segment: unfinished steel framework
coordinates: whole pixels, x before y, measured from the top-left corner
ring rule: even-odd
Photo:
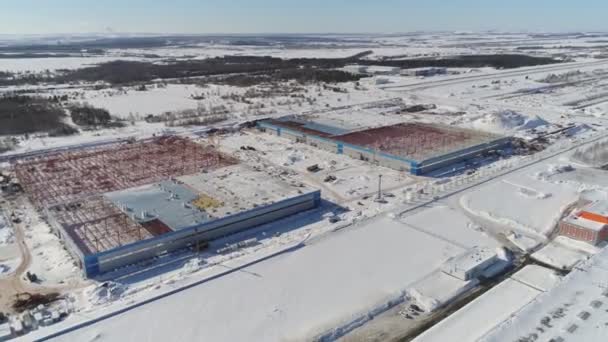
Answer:
[[[87,277],[97,277],[119,269],[123,272],[136,269],[139,262],[167,254],[173,251],[195,246],[303,211],[317,207],[320,203],[320,192],[286,189],[270,203],[258,203],[248,208],[224,206],[224,202],[239,202],[240,195],[221,201],[202,196],[206,193],[190,187],[182,179],[192,176],[191,182],[212,192],[218,187],[234,186],[234,180],[229,184],[218,184],[215,173],[238,165],[238,161],[215,150],[178,137],[163,137],[150,140],[117,144],[66,152],[61,152],[16,162],[14,169],[27,195],[44,214],[56,234],[62,238],[67,249],[79,264]],[[213,214],[221,206],[221,215]]]
[[[426,173],[478,155],[489,150],[502,148],[508,145],[512,139],[493,134],[448,126],[419,123],[404,123],[383,127],[352,130],[320,124],[292,117],[279,118],[258,122],[258,128],[296,141],[305,143],[340,154],[345,154],[358,159],[369,161],[391,168],[402,171],[408,171],[417,175]]]
[[[163,137],[150,141],[134,142],[94,149],[60,153],[19,162],[15,166],[16,174],[34,204],[41,208],[74,201],[87,196],[139,186],[174,177],[218,168],[237,163],[234,159],[228,157],[211,148],[197,144],[187,139],[176,137]]]
[[[153,237],[154,235],[136,221],[132,220],[119,209],[102,196],[93,196],[83,200],[57,205],[47,209],[84,254],[94,254]]]

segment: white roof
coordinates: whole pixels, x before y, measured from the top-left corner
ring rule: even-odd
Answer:
[[[608,216],[608,201],[598,200],[593,202],[583,209],[586,211],[604,216]]]
[[[496,250],[488,248],[473,247],[462,254],[453,258],[449,259],[444,265],[443,269],[447,269],[455,271],[459,270],[467,272],[465,271],[471,270],[483,264],[492,259],[497,257]]]

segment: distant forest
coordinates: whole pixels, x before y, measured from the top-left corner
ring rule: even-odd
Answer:
[[[7,85],[46,82],[50,83],[105,82],[115,85],[120,85],[147,82],[157,79],[183,79],[197,77],[225,75],[227,80],[237,85],[261,81],[281,81],[294,80],[301,83],[316,82],[342,82],[359,80],[362,76],[334,70],[350,64],[374,65],[398,67],[405,69],[427,67],[458,67],[475,68],[482,67],[511,68],[558,63],[556,59],[523,55],[475,55],[440,58],[426,58],[395,60],[367,60],[360,58],[372,52],[366,51],[348,58],[302,58],[284,59],[272,57],[246,56],[231,56],[211,58],[200,60],[175,60],[164,63],[155,63],[143,61],[115,61],[75,70],[66,70],[56,76],[38,75],[29,75],[23,79],[0,78],[0,85]]]

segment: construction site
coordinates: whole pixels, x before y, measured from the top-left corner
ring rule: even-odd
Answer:
[[[399,123],[387,126],[370,128],[360,127],[353,128],[328,125],[314,121],[290,116],[277,119],[272,119],[259,122],[258,129],[299,142],[308,144],[322,149],[340,154],[344,154],[356,159],[364,160],[400,171],[408,171],[415,175],[421,175],[480,155],[486,152],[507,147],[510,143],[510,138],[494,134],[442,125],[421,123]]]
[[[163,137],[140,141],[133,141],[95,148],[59,152],[16,162],[13,166],[15,173],[33,204],[42,212],[57,235],[61,237],[70,253],[75,258],[87,277],[93,277],[142,260],[187,247],[206,245],[209,241],[276,220],[289,215],[315,207],[320,203],[320,192],[271,179],[265,183],[264,189],[259,188],[260,171],[253,170],[209,146],[204,146],[184,138],[174,137]],[[243,187],[233,186],[238,179]]]

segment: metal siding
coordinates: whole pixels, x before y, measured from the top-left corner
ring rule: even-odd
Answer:
[[[119,247],[114,249],[85,257],[85,272],[88,277],[93,277],[105,272],[162,254],[168,251],[179,249],[200,240],[211,240],[242,231],[286,217],[295,213],[314,208],[319,206],[321,201],[320,191],[319,190],[284,200],[268,206],[254,209],[202,224],[170,233],[154,238]]]

